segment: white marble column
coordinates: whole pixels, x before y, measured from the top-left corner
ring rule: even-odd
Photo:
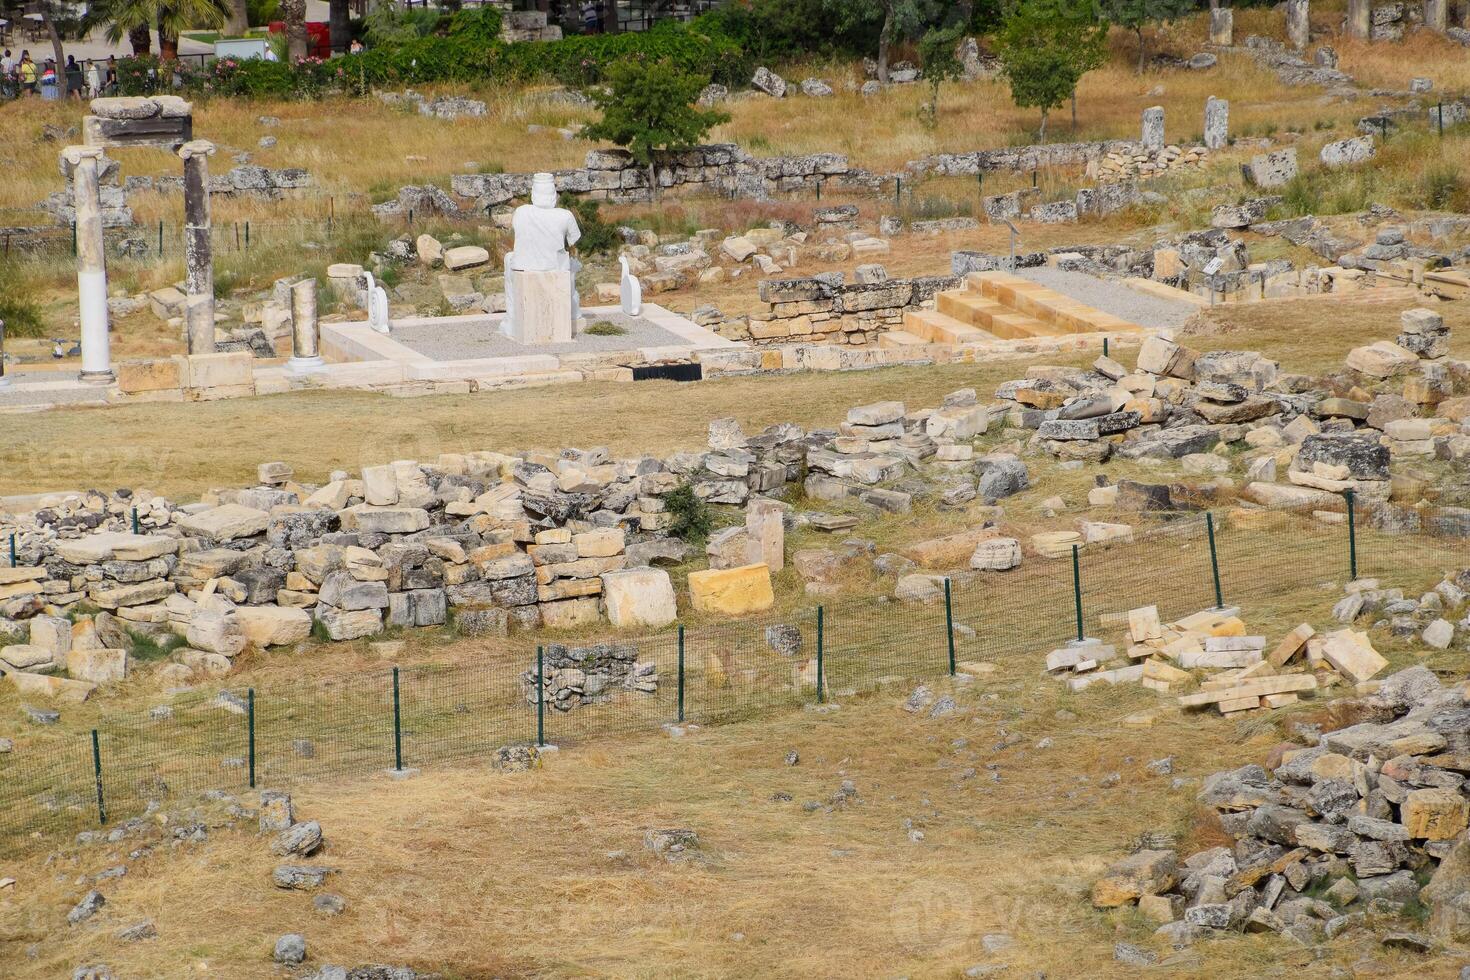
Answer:
[[[115,379],[111,366],[105,247],[99,188],[99,163],[104,151],[96,147],[70,146],[62,154],[72,171],[82,356],[81,382],[110,385]]]
[[[317,316],[317,282],[312,278],[294,284],[291,288],[292,334],[293,348],[292,355],[287,364],[288,372],[295,374],[310,374],[324,369],[325,363],[319,352],[319,326]]]
[[[185,314],[188,354],[202,354],[215,352],[214,297],[212,261],[208,158],[216,149],[208,140],[194,140],[180,146],[178,153],[184,163],[186,295]]]
[[[1210,9],[1209,26],[1210,43],[1222,46],[1231,46],[1233,42],[1233,10],[1228,7],[1214,7]]]
[[[1423,11],[1423,22],[1426,29],[1443,34],[1447,27],[1448,6],[1446,0],[1424,0]]]

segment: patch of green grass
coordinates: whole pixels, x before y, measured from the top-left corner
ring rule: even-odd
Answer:
[[[620,336],[628,333],[625,328],[609,320],[599,320],[588,327],[583,333],[595,336]]]
[[[148,635],[128,630],[132,638],[131,655],[135,661],[152,662],[167,660],[173,652],[187,645],[186,638],[177,634],[170,634],[159,641]]]
[[[21,274],[17,264],[0,262],[0,319],[5,325],[6,335],[13,337],[39,337],[45,334],[41,305],[37,297],[34,281]]]

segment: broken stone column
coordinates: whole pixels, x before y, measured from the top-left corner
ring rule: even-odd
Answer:
[[[1141,140],[1146,150],[1161,150],[1164,146],[1165,139],[1164,132],[1164,110],[1161,105],[1144,109],[1142,116],[1142,125]]]
[[[208,140],[192,140],[179,147],[178,153],[184,162],[184,183],[186,290],[185,318],[188,354],[202,354],[215,352],[214,296],[212,262],[208,159],[216,148]]]
[[[317,318],[317,283],[313,277],[291,285],[292,342],[292,355],[287,364],[288,372],[295,374],[308,374],[324,369],[325,363],[319,352],[319,326]]]
[[[1310,38],[1309,7],[1309,0],[1287,0],[1286,7],[1286,22],[1287,34],[1290,45],[1297,50],[1304,50],[1308,45]]]
[[[784,534],[783,509],[780,504],[767,498],[754,497],[747,506],[745,534],[747,564],[765,563],[773,574],[784,569]]]
[[[1204,115],[1203,141],[1206,148],[1213,150],[1226,146],[1228,142],[1229,101],[1211,96],[1206,101]]]
[[[1448,9],[1446,0],[1424,0],[1423,17],[1423,24],[1426,29],[1443,34],[1446,30]]]
[[[1348,0],[1345,29],[1348,36],[1363,40],[1369,40],[1371,30],[1372,0]]]
[[[1233,43],[1233,9],[1226,7],[1215,7],[1210,10],[1209,33],[1210,44],[1230,47]]]
[[[110,361],[109,318],[104,243],[99,184],[99,163],[104,151],[97,147],[70,146],[61,154],[73,170],[72,179],[75,214],[75,229],[82,355],[81,381],[109,385],[114,379]]]

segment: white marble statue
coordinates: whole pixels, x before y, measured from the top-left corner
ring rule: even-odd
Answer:
[[[372,329],[382,334],[389,334],[391,330],[388,302],[386,291],[377,284],[372,272],[364,272],[366,283],[365,296],[369,322]]]
[[[642,293],[640,281],[631,273],[626,256],[619,256],[621,269],[620,290],[621,310],[624,315],[635,317],[641,315],[641,307]]]
[[[513,214],[512,227],[514,238],[513,250],[505,255],[505,285],[507,313],[502,323],[502,332],[522,342],[569,341],[580,318],[580,306],[576,288],[576,274],[582,266],[567,250],[582,237],[573,212],[556,206],[557,196],[553,174],[537,172],[532,179],[531,204],[518,207]],[[522,320],[530,315],[517,273],[564,273],[570,300],[570,317],[567,322],[531,327]]]

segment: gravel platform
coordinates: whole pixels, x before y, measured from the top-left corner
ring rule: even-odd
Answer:
[[[624,328],[625,334],[602,336],[584,333],[568,344],[520,345],[498,331],[498,319],[486,318],[485,322],[472,325],[450,325],[394,326],[391,335],[393,340],[435,360],[446,361],[548,354],[631,351],[639,348],[663,346],[687,346],[689,342],[643,318],[614,313],[587,317],[588,326],[606,320]]]
[[[1195,305],[1183,302],[1177,302],[1138,292],[1118,282],[1101,279],[1087,274],[1046,267],[1017,269],[1016,274],[1108,313],[1147,328],[1173,328],[1179,326],[1199,309]]]

